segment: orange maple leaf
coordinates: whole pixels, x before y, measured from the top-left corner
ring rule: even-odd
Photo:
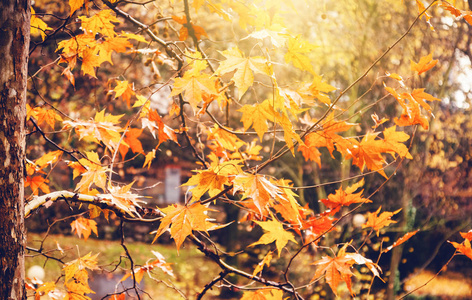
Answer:
[[[353,193],[360,187],[364,185],[364,178],[362,180],[355,184],[349,187],[344,191],[342,187],[337,190],[335,194],[330,194],[327,199],[321,199],[321,203],[322,202],[330,209],[336,209],[341,206],[348,206],[355,203],[366,203],[371,201],[366,198],[362,198],[363,190],[357,193]]]
[[[80,181],[77,185],[75,190],[83,193],[87,193],[90,189],[93,184],[102,189],[105,190],[107,177],[108,167],[102,167],[97,152],[86,152],[87,159],[85,158],[80,159],[79,161],[81,165],[75,164],[70,164],[74,169],[74,176],[83,175]],[[87,168],[83,173],[83,167]]]
[[[98,235],[97,228],[97,224],[94,220],[88,219],[81,217],[79,217],[70,224],[71,228],[72,228],[72,232],[76,232],[76,233],[80,239],[83,235],[85,241],[87,241],[88,237],[90,236],[93,231],[97,237]]]
[[[177,138],[177,137],[173,129],[166,125],[164,123],[156,110],[150,110],[148,115],[149,119],[151,122],[155,122],[156,125],[157,123],[158,133],[158,139],[159,141],[157,147],[156,145],[156,149],[158,148],[160,144],[168,140],[171,140],[178,144],[179,144]]]
[[[352,289],[351,278],[353,274],[350,270],[351,266],[354,264],[366,265],[374,275],[379,277],[380,267],[369,259],[364,258],[363,256],[357,253],[346,253],[346,248],[351,243],[346,243],[339,251],[336,257],[325,257],[311,264],[319,265],[312,280],[313,281],[325,274],[325,279],[333,291],[337,296],[337,287],[342,279],[346,284],[352,296],[354,296]]]
[[[346,256],[345,252],[348,245],[349,244],[345,244],[339,251],[336,257],[324,257],[321,259],[312,263],[313,264],[318,266],[314,276],[311,281],[313,281],[325,274],[325,279],[331,288],[335,295],[337,295],[337,288],[341,280],[345,282],[348,288],[352,295],[353,295],[351,284],[351,276],[354,275],[350,270],[353,263],[352,258]]]
[[[46,184],[50,181],[49,180],[44,178],[41,176],[36,176],[32,177],[30,176],[26,176],[25,184],[25,188],[26,187],[30,186],[34,195],[38,195],[39,191],[39,189],[46,194],[51,192],[50,191],[49,186]]]
[[[392,216],[396,214],[402,210],[400,209],[399,209],[393,212],[384,212],[379,215],[378,215],[381,209],[381,207],[379,207],[379,208],[376,212],[372,213],[368,212],[368,219],[366,223],[362,225],[362,228],[367,228],[371,227],[373,230],[377,231],[377,237],[379,234],[379,230],[384,227],[388,226],[393,223],[397,223],[395,222],[397,221],[391,220]]]
[[[124,159],[130,147],[133,152],[134,153],[139,153],[144,154],[144,152],[141,141],[137,138],[142,134],[143,129],[134,128],[130,128],[126,133],[124,140],[126,144],[126,145],[122,143],[119,147],[120,154],[121,154],[123,159]],[[125,146],[128,145],[130,146]]]
[[[431,69],[437,64],[438,60],[432,60],[432,53],[429,54],[429,55],[421,57],[419,63],[415,63],[412,59],[411,62],[411,69],[412,71],[416,71],[419,75]]]
[[[467,239],[466,238],[462,244],[461,244],[453,242],[448,242],[451,243],[456,249],[456,250],[470,258],[472,261],[472,253],[471,242]]]
[[[470,232],[464,233],[460,232],[460,234],[463,238],[468,240],[471,241],[472,241],[472,230],[468,231]]]

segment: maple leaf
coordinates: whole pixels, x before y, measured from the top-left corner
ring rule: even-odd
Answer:
[[[125,101],[126,101],[128,108],[130,108],[130,104],[131,96],[135,95],[135,93],[133,89],[133,84],[128,83],[128,81],[124,80],[126,81],[117,81],[117,86],[113,89],[116,93],[116,97],[118,97],[122,96]]]
[[[48,152],[48,153],[41,156],[40,158],[36,159],[34,163],[41,169],[45,168],[46,166],[54,164],[57,161],[61,158],[63,152],[60,150],[56,150],[58,151],[54,151]]]
[[[145,168],[147,164],[148,169],[150,168],[152,161],[155,157],[156,149],[153,149],[153,150],[147,153],[145,157],[145,161],[143,165],[143,168]]]
[[[244,130],[247,131],[251,125],[257,133],[257,134],[262,142],[263,135],[268,132],[268,126],[267,121],[275,121],[277,114],[272,107],[269,102],[269,100],[265,100],[260,104],[248,105],[244,105],[239,111],[243,113],[241,120],[244,126]]]
[[[161,235],[170,228],[170,233],[176,244],[178,250],[188,235],[192,234],[193,230],[206,232],[212,229],[217,228],[216,224],[210,222],[207,213],[209,211],[214,211],[206,206],[199,203],[193,203],[195,204],[183,206],[179,204],[171,205],[161,210],[167,215],[161,219],[161,223],[157,231],[155,231],[156,235],[153,242]]]
[[[111,55],[114,51],[119,53],[126,52],[128,48],[132,48],[134,46],[129,42],[128,37],[122,36],[116,36],[112,37],[109,37],[102,39],[102,42],[97,44],[96,49],[99,56],[99,63],[108,62],[113,65],[112,58],[111,60]]]
[[[366,198],[362,198],[363,190],[357,193],[353,193],[360,187],[364,185],[364,178],[362,180],[355,184],[349,187],[344,191],[342,187],[337,190],[335,194],[330,194],[327,199],[321,199],[320,201],[324,203],[329,209],[336,209],[340,206],[348,206],[355,203],[366,203],[371,201]]]
[[[299,145],[299,149],[307,160],[312,160],[321,165],[319,147],[326,147],[329,151],[332,157],[334,158],[333,153],[336,144],[336,149],[340,152],[346,154],[351,152],[346,150],[345,144],[351,144],[342,137],[337,134],[337,133],[346,131],[356,124],[343,122],[334,120],[334,113],[331,113],[327,118],[325,123],[323,124],[322,129],[308,134],[305,138],[305,142],[304,145]]]
[[[429,55],[421,57],[419,63],[415,63],[412,59],[411,62],[411,70],[417,72],[418,74],[419,75],[431,69],[437,64],[438,60],[432,60],[432,53],[429,54]]]
[[[259,261],[259,263],[254,270],[252,275],[255,276],[260,273],[263,269],[266,264],[268,268],[270,265],[270,263],[272,259],[273,253],[272,251],[269,251],[264,257],[260,263]]]
[[[112,37],[116,35],[114,28],[115,25],[111,23],[119,23],[119,21],[114,14],[112,10],[109,9],[105,10],[101,10],[93,16],[89,18],[84,16],[77,17],[81,20],[81,27],[84,31],[89,32],[93,34],[100,33],[105,36]]]
[[[419,104],[430,113],[432,112],[432,111],[431,107],[423,100],[432,101],[441,101],[441,99],[434,97],[433,96],[429,94],[424,92],[424,89],[414,89],[410,95],[409,93],[410,99],[411,99]]]
[[[397,221],[391,220],[392,216],[396,214],[402,210],[400,209],[399,209],[393,212],[384,212],[379,215],[378,215],[381,209],[381,207],[379,207],[379,208],[376,212],[372,213],[369,212],[367,217],[368,219],[366,223],[362,225],[362,228],[368,228],[370,227],[377,232],[377,237],[379,234],[379,230],[384,227],[388,226],[393,223],[397,223],[395,222]]]
[[[350,270],[354,260],[350,257],[346,257],[345,251],[348,244],[345,244],[339,251],[336,257],[324,257],[321,259],[312,263],[313,264],[318,266],[314,276],[311,281],[313,281],[325,274],[325,279],[331,288],[335,295],[337,295],[337,288],[341,280],[345,282],[348,288],[353,296],[351,285],[351,276],[354,275]]]
[[[33,7],[31,7],[31,16],[30,25],[31,29],[30,30],[32,35],[34,36],[41,35],[42,40],[44,41],[46,35],[45,31],[47,30],[51,30],[53,28],[48,27],[46,23],[40,18],[37,17],[35,11]]]
[[[396,241],[390,246],[386,248],[383,252],[384,253],[388,252],[389,251],[393,248],[398,246],[404,243],[417,233],[420,230],[416,230],[416,231],[409,232],[407,233]]]
[[[90,189],[90,187],[94,184],[101,189],[105,190],[106,186],[108,167],[102,167],[97,152],[85,152],[87,159],[83,158],[79,160],[80,166],[73,165],[74,167],[74,176],[80,172],[81,172],[82,177],[80,181],[77,185],[75,190],[83,193],[87,193]],[[83,167],[85,167],[87,171],[83,172]]]
[[[471,244],[470,240],[466,239],[465,239],[463,243],[461,244],[455,242],[451,242],[449,241],[456,249],[456,250],[470,258],[472,261],[472,251]]]
[[[419,124],[424,128],[422,129],[428,130],[429,128],[429,123],[426,117],[423,115],[421,113],[419,104],[416,102],[412,102],[405,106],[405,107],[400,117],[401,118],[394,118],[394,121],[396,125],[401,126],[407,126]]]
[[[236,71],[232,78],[239,91],[239,100],[241,98],[250,86],[252,86],[254,79],[254,73],[261,74],[271,75],[272,71],[270,64],[264,57],[253,57],[245,58],[238,48],[231,48],[231,49],[220,52],[227,60],[222,61],[215,73],[218,75],[222,75],[228,73]]]
[[[163,123],[163,122],[156,110],[150,110],[148,116],[150,121],[155,123],[153,124],[157,124],[158,132],[158,136],[159,142],[157,146],[156,145],[156,149],[158,148],[160,144],[168,140],[171,140],[178,144],[177,137],[173,129]],[[155,137],[153,130],[152,132],[153,136]]]
[[[460,232],[460,234],[463,238],[468,240],[471,241],[472,241],[472,230],[468,231],[470,232],[464,233]]]
[[[295,239],[293,234],[285,230],[283,226],[279,221],[274,219],[267,221],[254,221],[263,228],[265,232],[257,242],[253,243],[248,247],[264,244],[269,244],[275,241],[278,254],[279,258],[283,247],[290,241],[294,242],[294,243],[298,244]]]
[[[184,93],[186,98],[194,111],[198,111],[198,105],[203,99],[203,94],[217,94],[216,85],[216,79],[207,74],[200,71],[196,72],[197,71],[191,69],[185,72],[183,77],[179,78],[175,78],[174,85],[173,90],[172,88],[171,96],[175,96],[179,94]]]
[[[89,236],[90,236],[93,231],[97,237],[98,235],[97,228],[97,224],[94,220],[88,219],[81,217],[79,217],[71,223],[72,232],[76,232],[79,238],[83,237],[84,235],[84,239],[86,242]]]
[[[312,50],[317,47],[303,40],[301,35],[297,35],[295,38],[291,37],[288,40],[288,48],[287,52],[284,57],[284,58],[287,63],[292,63],[296,67],[302,70],[305,70],[313,74],[314,74],[313,65],[312,67],[311,61],[305,54],[312,52]]]
[[[239,300],[282,300],[283,298],[283,292],[282,290],[274,289],[260,289],[262,290],[252,291],[246,291],[244,292],[242,298]]]
[[[55,290],[56,289],[56,285],[55,282],[46,282],[42,284],[36,289],[36,292],[35,297],[37,296],[38,299],[40,299],[40,295],[45,295]],[[37,300],[36,297],[35,300]]]
[[[66,263],[63,269],[65,275],[64,278],[64,286],[67,290],[67,293],[64,299],[79,299],[81,300],[90,298],[84,295],[87,294],[94,293],[90,288],[88,284],[88,274],[87,269],[94,270],[98,269],[97,264],[97,258],[98,254],[92,256],[90,253],[73,261]]]
[[[144,154],[144,152],[141,141],[137,138],[142,134],[143,129],[133,128],[129,128],[125,135],[124,140],[124,141],[128,146],[122,143],[119,147],[120,154],[121,154],[123,159],[124,159],[130,147],[133,152],[134,153],[139,153]]]
[[[401,157],[405,157],[409,159],[414,159],[409,152],[407,146],[401,143],[406,141],[410,138],[409,135],[404,132],[400,131],[396,131],[396,126],[391,126],[393,127],[388,128],[383,131],[384,139],[380,143],[381,147],[383,147],[382,152],[390,153],[394,152],[401,156]]]
[[[172,16],[172,19],[183,26],[181,28],[179,32],[179,40],[181,41],[185,41],[188,37],[189,35],[187,26],[188,26],[187,18],[184,14],[182,17],[174,16]],[[192,26],[196,38],[199,40],[201,39],[201,36],[208,36],[203,28],[199,26],[196,26],[192,24],[189,25]]]
[[[228,131],[221,128],[216,124],[213,125],[215,126],[209,130],[208,135],[208,140],[210,140],[214,139],[216,143],[220,145],[224,148],[231,151],[236,151],[244,145],[247,144],[236,136],[236,135],[229,132]]]
[[[360,143],[356,140],[351,140],[352,146],[350,149],[350,153],[345,157],[348,159],[352,157],[352,163],[360,168],[361,172],[366,167],[370,170],[379,172],[383,176],[387,178],[386,174],[382,169],[385,162],[384,158],[382,156],[378,151],[379,145],[379,140],[374,138],[380,133],[376,132],[377,133],[368,133],[365,135]]]
[[[280,197],[282,193],[282,190],[273,184],[262,175],[256,174],[240,173],[234,178],[233,183],[233,194],[239,191],[243,191],[243,195],[242,198],[251,198],[259,211],[262,214],[263,209],[270,203],[270,199],[278,196]]]
[[[315,105],[314,99],[318,99],[322,103],[329,105],[331,104],[331,100],[326,93],[328,93],[337,89],[324,81],[322,76],[313,73],[313,80],[311,84],[306,84],[301,87],[298,92],[303,98],[305,104],[311,106]]]
[[[70,10],[71,8],[70,16],[72,16],[74,12],[80,8],[85,4],[86,9],[89,1],[90,0],[69,0]]]
[[[432,31],[435,31],[434,28],[430,22],[430,20],[432,16],[428,13],[425,11],[425,7],[423,3],[419,0],[416,0],[416,1],[418,8],[418,13],[421,14],[420,17],[420,19],[424,17],[427,23]],[[424,14],[423,12],[424,10]]]
[[[84,75],[88,74],[89,75],[95,78],[96,78],[95,67],[99,67],[101,65],[101,61],[100,58],[94,50],[88,49],[83,52],[82,57],[82,65],[81,69]]]
[[[122,282],[124,281],[128,278],[134,274],[134,279],[139,283],[140,283],[145,273],[149,274],[149,272],[156,268],[160,269],[165,273],[173,277],[175,277],[169,263],[166,263],[164,256],[160,253],[156,251],[151,250],[151,252],[155,255],[157,259],[150,262],[149,261],[144,265],[140,267],[134,269],[134,273],[130,272],[123,276],[123,278],[119,281]]]
[[[280,26],[273,25],[268,28],[266,28],[256,31],[253,32],[246,37],[241,40],[244,40],[250,37],[257,39],[261,41],[268,39],[272,45],[278,48],[282,47],[285,42],[286,38],[284,36],[284,27]]]
[[[96,196],[103,197],[101,198],[108,200],[119,208],[124,212],[132,216],[136,216],[140,217],[139,213],[137,212],[136,207],[141,208],[140,203],[145,203],[147,202],[137,199],[143,196],[129,192],[134,182],[124,186],[108,186],[109,193],[105,194],[100,194]]]
[[[25,188],[26,187],[30,186],[32,191],[34,195],[38,195],[39,191],[39,189],[46,194],[51,192],[50,191],[49,186],[46,184],[50,181],[49,180],[44,178],[41,176],[36,176],[32,177],[30,176],[26,176],[25,184]]]
[[[70,126],[74,128],[80,139],[97,143],[103,142],[107,147],[113,150],[118,146],[120,142],[127,144],[123,141],[121,141],[121,134],[119,133],[124,130],[116,124],[119,124],[119,119],[124,115],[119,115],[115,116],[109,114],[105,115],[105,110],[96,113],[94,120],[90,121],[70,121],[68,120],[63,122],[66,126]]]
[[[230,178],[240,173],[241,171],[240,160],[231,160],[220,163],[213,153],[208,156],[212,161],[210,168],[206,170],[195,170],[196,174],[191,177],[183,186],[196,186],[188,191],[192,193],[193,200],[197,201],[208,191],[210,197],[212,197],[223,191],[226,185],[230,185]]]
[[[54,127],[56,120],[59,121],[63,121],[62,117],[53,110],[44,109],[44,108],[37,106],[33,109],[30,108],[28,115],[35,118],[38,122],[38,126],[45,122],[54,129]]]
[[[306,233],[310,233],[311,237],[307,238],[305,242],[305,243],[309,243],[316,237],[323,233],[328,231],[328,230],[332,229],[333,222],[337,220],[333,218],[329,218],[328,216],[322,216],[320,217],[312,217],[306,220],[303,220],[302,227],[302,229],[304,229]]]

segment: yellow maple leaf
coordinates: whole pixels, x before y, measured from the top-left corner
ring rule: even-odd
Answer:
[[[176,78],[174,83],[174,87],[171,93],[171,96],[175,96],[179,94],[184,94],[189,103],[195,112],[199,110],[198,105],[203,99],[203,95],[206,94],[213,95],[211,94],[217,95],[216,84],[216,78],[212,77],[205,73],[201,72],[197,72],[191,69],[185,72],[184,76],[180,78]]]
[[[143,165],[143,167],[144,169],[147,165],[148,169],[149,169],[151,165],[152,161],[155,157],[155,155],[156,149],[153,149],[153,150],[147,153],[145,157],[145,161]]]
[[[81,26],[84,31],[89,32],[93,34],[99,33],[105,36],[109,37],[113,37],[117,34],[114,30],[114,23],[119,23],[119,21],[114,14],[112,10],[108,9],[106,10],[102,10],[97,13],[93,16],[89,18],[84,16],[77,17],[81,20]]]
[[[89,1],[90,0],[69,0],[69,4],[71,9],[70,15],[71,17],[73,13],[80,8],[85,4],[86,9],[87,9],[87,5]]]
[[[270,202],[271,199],[275,199],[277,197],[281,197],[282,193],[282,190],[270,182],[264,175],[256,174],[241,173],[235,177],[233,181],[233,194],[239,191],[243,191],[243,195],[242,198],[251,198],[258,209],[260,214]]]
[[[131,96],[135,95],[135,93],[133,89],[133,84],[128,83],[128,81],[124,80],[126,81],[117,81],[117,86],[113,89],[116,93],[116,97],[118,97],[122,96],[126,102],[129,109],[130,105]]]
[[[240,172],[241,173],[240,160],[231,160],[221,163],[220,164],[213,154],[209,154],[209,158],[214,160],[208,170],[196,170],[197,174],[193,175],[183,186],[196,186],[188,191],[192,193],[193,201],[198,201],[207,191],[211,198],[224,190],[224,186],[230,184],[230,177],[234,176]]]
[[[257,133],[261,142],[264,135],[268,130],[268,126],[267,121],[275,121],[277,114],[272,107],[269,102],[269,100],[265,100],[260,104],[248,105],[244,105],[239,111],[243,113],[241,120],[243,123],[245,131],[247,131],[251,125]]]
[[[134,182],[124,186],[108,186],[109,193],[103,194],[96,195],[106,200],[108,200],[115,205],[124,212],[132,216],[140,216],[136,209],[141,207],[139,203],[145,203],[145,201],[139,200],[137,199],[143,196],[129,192]]]
[[[260,273],[263,269],[263,268],[266,264],[268,268],[272,259],[273,253],[272,251],[269,251],[264,257],[260,263],[259,261],[259,263],[254,270],[252,275],[255,276]]]
[[[176,244],[178,250],[187,236],[191,234],[193,230],[208,232],[207,231],[216,227],[216,224],[210,222],[208,217],[207,212],[212,210],[199,203],[195,203],[186,207],[178,204],[169,206],[161,210],[167,215],[161,219],[161,223],[157,231],[153,242],[170,227],[170,233]]]
[[[215,123],[214,128],[211,128],[208,134],[208,140],[212,140],[213,139],[224,148],[231,151],[236,151],[244,145],[247,144],[236,136],[236,135],[229,132],[221,128],[216,124]]]
[[[288,48],[287,52],[284,57],[286,62],[289,63],[291,62],[294,66],[302,70],[305,70],[309,72],[314,74],[313,65],[312,67],[311,61],[305,54],[309,53],[316,47],[308,42],[303,40],[301,35],[295,37],[290,37],[288,40]]]
[[[97,152],[86,152],[87,159],[83,158],[79,160],[82,166],[75,166],[78,168],[77,173],[74,168],[74,176],[82,171],[81,168],[85,167],[86,171],[81,173],[82,177],[80,181],[77,185],[75,190],[83,193],[87,193],[90,189],[93,184],[100,188],[104,190],[106,189],[107,173],[109,170],[109,168],[101,166],[101,165]]]
[[[105,110],[96,113],[94,120],[90,121],[69,121],[71,120],[63,121],[65,125],[75,128],[76,133],[79,135],[79,139],[83,139],[89,141],[97,143],[103,142],[106,146],[112,150],[119,146],[119,142],[126,144],[121,138],[120,132],[124,130],[120,126],[115,125],[118,124],[120,119],[124,115],[113,115],[109,114],[105,115]]]
[[[269,244],[275,241],[278,254],[279,258],[283,247],[290,241],[291,241],[297,244],[293,234],[289,232],[284,229],[282,223],[274,219],[267,221],[254,221],[263,228],[265,232],[260,239],[256,242],[250,245],[250,247],[263,244]]]
[[[30,25],[31,27],[30,31],[33,36],[41,35],[42,40],[44,41],[46,35],[45,31],[47,30],[51,30],[53,28],[48,27],[46,23],[41,19],[37,17],[35,11],[33,7],[31,7],[31,16]]]
[[[239,100],[251,85],[252,86],[254,79],[254,73],[259,74],[272,75],[272,69],[268,60],[263,57],[254,57],[244,58],[239,48],[231,48],[231,49],[220,52],[227,60],[222,61],[215,73],[221,75],[235,71],[235,72],[232,78],[239,91]]]
[[[58,161],[62,155],[63,152],[60,150],[56,150],[58,151],[54,151],[48,152],[49,153],[43,155],[35,161],[35,164],[41,169],[42,169],[48,165],[51,165]]]

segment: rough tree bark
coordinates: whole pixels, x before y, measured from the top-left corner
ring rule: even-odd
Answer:
[[[24,168],[25,146],[26,91],[28,54],[30,39],[30,0],[1,0],[0,5],[0,299],[26,299],[26,294],[24,282],[24,252],[25,240],[24,217]]]

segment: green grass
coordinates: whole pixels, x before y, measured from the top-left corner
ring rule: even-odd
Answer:
[[[177,254],[175,244],[168,245],[148,244],[127,241],[126,245],[136,265],[143,265],[149,260],[155,258],[151,251],[157,251],[165,257],[167,263],[171,263],[175,278],[165,274],[161,271],[156,269],[152,274],[156,281],[145,275],[144,280],[146,292],[154,299],[181,299],[178,292],[167,285],[173,285],[181,291],[188,297],[193,298],[201,289],[207,283],[218,274],[219,268],[212,262],[208,260],[190,244],[184,244]],[[125,252],[119,241],[96,240],[90,237],[86,242],[73,236],[51,235],[44,241],[43,248],[49,255],[59,258],[64,262],[72,261],[91,252],[93,254],[100,253],[98,257],[98,264],[104,269],[110,271],[120,260],[120,256],[125,256]],[[54,260],[46,258],[34,252],[26,252],[26,269],[34,265],[40,265],[46,269],[46,277],[44,281],[56,281],[62,274],[62,264]],[[39,248],[41,240],[44,238],[44,234],[28,234],[28,247]],[[122,257],[120,267],[116,272],[123,274],[130,266],[129,259]],[[57,287],[62,288],[62,277],[58,282]],[[58,249],[58,245],[64,250],[63,255]]]

